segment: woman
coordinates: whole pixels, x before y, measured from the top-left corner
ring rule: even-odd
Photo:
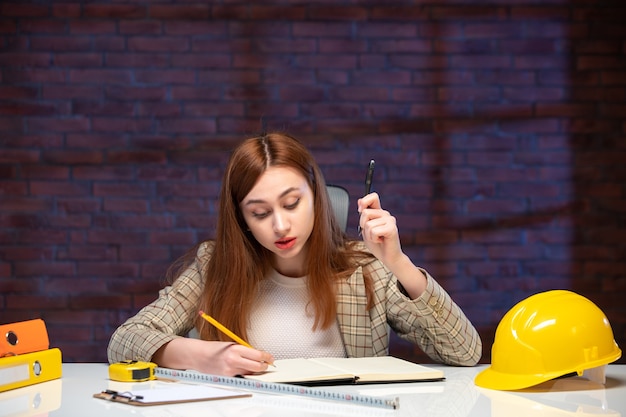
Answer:
[[[414,265],[402,251],[395,218],[381,208],[378,194],[372,193],[358,200],[363,242],[349,240],[339,227],[334,217],[323,177],[312,156],[301,143],[286,134],[272,133],[245,140],[231,155],[222,183],[216,241],[199,244],[175,281],[160,291],[158,298],[118,328],[111,338],[108,349],[109,361],[134,360],[152,361],[163,367],[185,369],[229,376],[263,371],[277,358],[334,356],[347,357],[379,356],[389,354],[389,326],[401,337],[417,345],[434,360],[451,365],[475,365],[481,357],[481,342],[477,332],[457,305],[426,271]],[[253,348],[234,343],[217,329],[198,316],[201,309],[251,344]],[[200,339],[183,337],[195,328]]]

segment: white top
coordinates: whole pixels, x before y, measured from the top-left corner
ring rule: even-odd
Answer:
[[[273,270],[267,278],[260,284],[259,295],[251,312],[248,333],[248,342],[257,349],[269,352],[277,359],[324,357],[345,357],[346,353],[337,322],[328,329],[313,331],[314,317],[313,307],[308,304],[309,297],[307,286],[307,277],[294,278],[285,276]]]

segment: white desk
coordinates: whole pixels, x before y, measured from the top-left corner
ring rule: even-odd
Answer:
[[[488,390],[476,387],[472,378],[487,365],[470,368],[460,368],[431,365],[427,366],[444,369],[446,381],[399,384],[324,387],[324,389],[373,396],[400,397],[400,408],[396,410],[386,409],[299,397],[254,393],[251,397],[225,400],[169,405],[139,407],[92,398],[93,394],[105,389],[124,390],[133,385],[108,380],[108,364],[79,364],[69,363],[63,365],[63,375],[61,379],[0,393],[0,417],[46,416],[51,417],[97,417],[106,416],[185,417],[202,416],[271,417],[356,416],[360,417],[375,416],[403,417],[408,416],[449,417],[529,417],[601,416],[626,417],[626,365],[610,365],[607,370],[607,384],[602,385],[577,377],[551,381],[525,391],[509,392]]]

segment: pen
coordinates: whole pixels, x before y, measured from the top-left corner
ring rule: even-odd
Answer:
[[[373,174],[374,170],[375,162],[372,158],[369,163],[365,181],[365,194],[363,195],[368,195],[371,191],[371,187]]]
[[[369,163],[366,175],[365,182],[365,194],[363,195],[368,195],[371,191],[371,187],[373,174],[375,165],[375,162],[372,158]],[[361,229],[360,225],[359,225],[357,230],[359,235],[361,234]]]
[[[223,333],[239,344],[254,349],[251,345],[242,339],[223,325],[215,319],[202,311],[198,311],[200,316],[218,329]],[[275,366],[273,363],[268,363],[268,365]]]

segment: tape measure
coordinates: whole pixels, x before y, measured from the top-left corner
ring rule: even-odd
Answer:
[[[284,394],[308,397],[310,398],[333,401],[338,401],[351,404],[375,407],[395,409],[399,409],[399,398],[384,398],[348,393],[343,393],[308,387],[290,384],[263,382],[243,378],[220,376],[201,373],[193,371],[185,371],[156,367],[154,370],[154,376],[159,377],[222,385],[254,391],[277,394]]]
[[[129,360],[109,365],[109,377],[111,380],[125,382],[138,382],[151,380],[155,379],[154,370],[157,366],[155,363],[149,362],[135,361]]]

